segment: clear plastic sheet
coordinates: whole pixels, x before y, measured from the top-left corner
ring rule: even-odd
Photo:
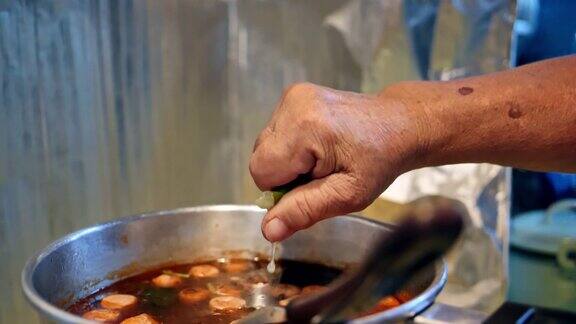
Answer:
[[[460,241],[447,258],[449,263],[449,277],[447,285],[439,297],[439,301],[455,306],[475,309],[487,312],[493,311],[503,302],[506,294],[507,268],[509,194],[508,169],[488,164],[462,164],[458,165],[419,169],[406,174],[397,179],[382,196],[382,198],[400,202],[407,202],[426,195],[441,195],[459,200],[466,206],[468,212],[467,227]]]

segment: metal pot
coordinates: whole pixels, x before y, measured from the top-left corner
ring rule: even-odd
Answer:
[[[74,301],[109,285],[118,280],[166,263],[189,262],[200,258],[220,256],[224,251],[243,250],[265,253],[269,251],[270,245],[261,235],[260,222],[264,212],[260,209],[252,206],[230,205],[217,205],[173,210],[133,216],[98,225],[70,234],[51,244],[29,260],[22,273],[22,287],[27,298],[40,314],[43,319],[60,323],[90,323],[85,320],[63,310]],[[354,216],[340,216],[320,223],[305,231],[299,232],[283,243],[282,258],[320,263],[328,265],[340,265],[358,262],[379,234],[390,230],[391,226]],[[418,296],[396,308],[359,319],[357,323],[378,323],[412,318],[431,305],[445,283],[447,274],[443,261],[435,270],[413,282],[407,287]]]

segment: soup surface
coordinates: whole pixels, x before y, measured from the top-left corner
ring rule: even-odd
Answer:
[[[317,264],[285,260],[280,261],[276,273],[270,274],[266,271],[267,261],[258,257],[252,259],[220,259],[208,262],[170,266],[148,272],[122,280],[85,298],[78,301],[67,310],[88,319],[110,323],[134,324],[157,323],[171,324],[188,323],[229,323],[244,316],[255,310],[261,303],[262,294],[266,295],[270,302],[284,307],[291,299],[320,291],[343,271],[342,270]],[[380,311],[397,306],[409,297],[400,295],[384,298],[372,312]]]

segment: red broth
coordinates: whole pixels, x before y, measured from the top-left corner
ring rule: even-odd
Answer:
[[[215,261],[171,266],[151,271],[122,280],[74,303],[67,311],[94,320],[110,323],[135,324],[147,324],[162,323],[166,324],[195,323],[227,323],[245,316],[255,309],[250,303],[250,293],[256,285],[264,285],[268,293],[273,296],[278,304],[284,306],[292,298],[317,292],[341,274],[342,270],[317,264],[285,260],[279,262],[282,274],[278,283],[270,283],[271,277],[266,271],[267,261],[256,258],[253,260],[233,259],[223,262]],[[371,313],[395,307],[401,303],[400,299],[390,296],[379,304]]]

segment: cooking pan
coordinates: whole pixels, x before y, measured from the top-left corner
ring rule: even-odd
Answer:
[[[255,253],[268,253],[270,245],[262,236],[259,226],[265,211],[254,206],[234,205],[215,205],[163,211],[121,218],[114,221],[93,226],[68,235],[52,243],[29,260],[22,273],[22,284],[25,295],[44,321],[62,323],[91,323],[64,310],[75,301],[124,278],[138,274],[165,264],[180,263],[216,258],[228,251],[251,251]],[[390,231],[394,226],[350,215],[345,215],[323,221],[304,231],[300,231],[282,244],[282,258],[323,264],[330,266],[343,266],[359,262],[369,250],[372,243],[382,234]],[[375,323],[412,319],[427,309],[430,316],[437,316],[446,310],[440,304],[430,308],[446,282],[447,272],[445,262],[440,262],[435,268],[409,283],[406,289],[414,295],[413,299],[395,308],[354,320],[355,323]]]

